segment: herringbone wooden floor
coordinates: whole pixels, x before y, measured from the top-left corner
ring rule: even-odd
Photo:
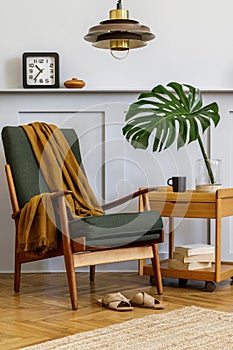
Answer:
[[[219,310],[233,312],[233,287],[229,279],[218,284],[215,292],[209,293],[203,291],[204,281],[190,281],[185,288],[178,288],[178,281],[174,279],[164,280],[164,296],[156,296],[156,287],[151,287],[147,276],[140,277],[135,273],[97,273],[95,282],[90,282],[88,273],[77,273],[77,279],[79,287],[79,298],[80,308],[76,311],[71,311],[68,288],[65,274],[51,273],[49,274],[23,274],[21,284],[21,290],[19,294],[15,294],[13,290],[13,274],[0,274],[0,349],[5,350],[15,349],[82,332],[122,322],[134,318],[143,317],[150,314],[170,311],[177,308],[194,305]],[[130,298],[138,292],[143,291],[155,296],[166,304],[166,309],[161,311],[155,311],[148,309],[136,308],[131,312],[122,313],[108,310],[98,305],[96,300],[108,293],[118,291]]]

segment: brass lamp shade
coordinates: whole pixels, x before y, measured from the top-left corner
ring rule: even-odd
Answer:
[[[137,21],[129,19],[129,12],[121,8],[121,1],[119,0],[117,5],[117,9],[110,11],[110,19],[101,22],[97,25],[90,28],[88,32],[84,37],[84,39],[92,43],[93,46],[99,48],[104,49],[108,49],[112,51],[124,51],[128,50],[142,47],[146,45],[146,42],[155,38],[155,35],[150,32],[150,28],[148,26],[142,25]]]

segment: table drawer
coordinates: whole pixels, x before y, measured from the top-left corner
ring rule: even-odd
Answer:
[[[161,215],[162,216],[167,217],[172,216],[176,217],[195,218],[215,218],[216,216],[216,204],[212,202],[210,203],[202,203],[194,202],[196,203],[184,202],[169,202],[150,200],[151,211],[152,210],[156,210],[160,211]]]

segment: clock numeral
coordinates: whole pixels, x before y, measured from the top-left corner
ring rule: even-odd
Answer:
[[[44,63],[44,59],[38,59],[38,63]]]
[[[33,75],[29,75],[28,77],[29,79],[33,79]]]
[[[54,72],[54,70],[52,69],[50,69],[50,73],[53,74]]]
[[[30,68],[29,71],[29,73],[33,73],[33,69]]]
[[[29,67],[33,68],[35,66],[33,65],[35,64],[31,63],[30,62]]]
[[[39,83],[43,84],[44,81],[41,77],[39,80]]]
[[[49,76],[51,77],[49,78],[54,79],[54,76],[52,75]]]
[[[37,63],[37,59],[34,59],[34,63]]]
[[[50,63],[50,68],[53,68],[54,66],[54,64],[52,63]]]
[[[49,83],[49,79],[47,77],[45,80],[46,85],[47,84]]]

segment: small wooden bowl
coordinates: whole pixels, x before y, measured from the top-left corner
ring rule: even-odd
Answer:
[[[77,78],[73,78],[70,80],[68,80],[64,82],[64,86],[67,88],[82,88],[86,85],[84,81],[82,80],[78,80]]]

